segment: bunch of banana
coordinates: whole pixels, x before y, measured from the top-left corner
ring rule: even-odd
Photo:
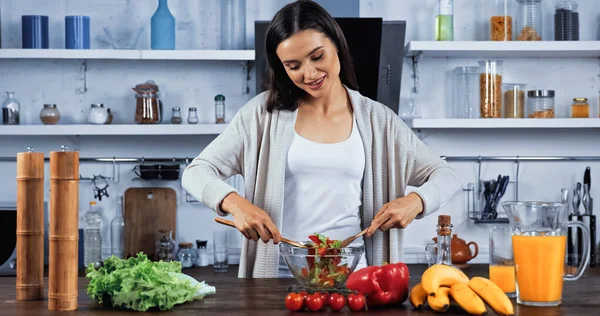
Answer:
[[[488,279],[481,277],[474,277],[470,279],[460,270],[451,266],[438,264],[430,267],[422,274],[421,283],[414,286],[411,291],[409,297],[409,301],[414,308],[419,309],[423,307],[426,303],[433,310],[437,312],[445,312],[450,306],[454,302],[464,310],[470,314],[475,315],[483,315],[487,313],[487,309],[484,302],[488,305],[499,315],[514,315],[513,305],[511,301],[499,287]]]

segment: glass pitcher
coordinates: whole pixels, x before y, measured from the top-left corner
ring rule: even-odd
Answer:
[[[505,202],[501,203],[509,218],[512,234],[513,254],[516,276],[517,303],[524,305],[539,306],[556,306],[561,304],[562,300],[563,280],[572,281],[579,279],[588,265],[590,252],[590,236],[588,228],[582,222],[568,221],[568,208],[566,203],[550,202]],[[579,227],[583,231],[584,239],[584,259],[580,264],[575,274],[564,273],[565,265],[565,256],[568,227]]]

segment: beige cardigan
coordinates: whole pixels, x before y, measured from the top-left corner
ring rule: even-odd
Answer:
[[[227,215],[218,208],[224,197],[236,189],[222,181],[233,175],[241,174],[244,179],[246,198],[269,214],[276,226],[281,229],[282,225],[286,156],[293,136],[297,111],[266,111],[265,102],[267,92],[263,92],[252,99],[239,110],[225,130],[201,152],[183,172],[182,185],[186,191],[221,216]],[[431,151],[394,112],[380,103],[363,96],[359,92],[346,88],[352,104],[365,151],[366,163],[363,181],[363,195],[361,213],[363,227],[368,227],[377,211],[387,202],[404,196],[407,185],[418,187],[415,192],[424,200],[424,212],[419,218],[434,212],[456,194],[460,187],[458,175],[440,156]],[[240,260],[239,277],[277,277],[279,257],[277,244],[245,240]],[[397,262],[403,260],[403,229],[393,229],[385,233],[378,231],[370,238],[365,239],[367,261],[369,265],[380,265],[384,262]]]

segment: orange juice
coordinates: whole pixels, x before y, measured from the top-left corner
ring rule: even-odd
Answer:
[[[515,266],[491,265],[489,267],[489,279],[501,288],[504,293],[512,293],[516,292],[515,273]]]
[[[566,236],[523,236],[513,235],[512,239],[518,291],[518,296],[521,301],[536,302],[556,302],[561,301],[562,296],[564,265],[566,246]]]

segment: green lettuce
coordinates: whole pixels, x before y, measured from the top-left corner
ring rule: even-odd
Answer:
[[[126,259],[122,259],[112,256],[104,261],[103,266],[97,270],[90,264],[86,270],[86,278],[91,280],[86,287],[89,297],[99,303],[139,311],[145,311],[152,308],[157,308],[163,311],[172,309],[174,305],[201,299],[207,295],[216,293],[215,288],[186,275],[181,272],[181,263],[176,261],[172,262],[151,262],[146,255],[140,252],[137,256]]]

